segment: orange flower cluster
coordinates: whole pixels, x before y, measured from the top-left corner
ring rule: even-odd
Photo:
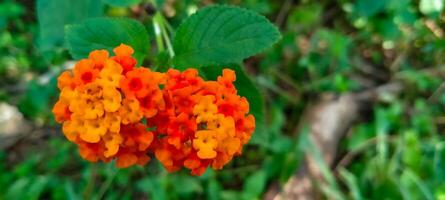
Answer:
[[[154,138],[154,134],[147,130],[147,126],[140,122],[145,113],[141,110],[138,99],[128,93],[134,88],[129,88],[128,80],[132,74],[137,73],[140,69],[134,68],[136,62],[132,56],[134,49],[125,45],[121,45],[113,50],[116,56],[110,58],[108,52],[104,50],[98,50],[91,52],[88,59],[79,60],[72,71],[65,71],[58,77],[58,86],[61,91],[59,100],[55,105],[53,109],[56,121],[63,124],[63,132],[68,139],[78,145],[81,156],[85,159],[94,162],[98,160],[109,161],[116,158],[117,167],[128,167],[136,164],[145,165],[150,159],[146,153]],[[163,75],[146,70],[145,74],[158,77],[163,77]],[[150,82],[154,87],[158,87],[157,83]],[[134,84],[129,86],[134,87]]]
[[[220,169],[232,159],[232,157],[241,153],[242,146],[248,142],[254,130],[255,124],[254,116],[246,114],[249,112],[249,105],[246,99],[237,95],[237,91],[233,84],[235,80],[235,75],[234,71],[227,69],[223,70],[223,76],[218,77],[218,81],[204,81],[198,74],[197,70],[193,69],[186,70],[182,73],[176,70],[170,69],[166,74],[166,83],[164,87],[163,93],[165,104],[165,110],[152,117],[147,119],[149,126],[156,126],[159,139],[155,143],[155,156],[163,165],[170,172],[178,170],[183,166],[191,170],[192,174],[197,175],[201,175],[209,165],[215,169]]]
[[[248,142],[255,127],[255,118],[249,114],[249,105],[247,99],[239,96],[233,84],[236,78],[233,70],[223,69],[223,75],[218,77],[217,81],[204,81],[195,69],[189,69],[182,72],[172,69],[165,73],[153,72],[145,67],[135,68],[136,60],[132,57],[133,49],[126,45],[122,44],[114,49],[115,56],[110,57],[106,50],[98,50],[91,52],[88,59],[79,60],[72,71],[65,71],[58,77],[58,86],[61,91],[59,99],[53,109],[56,121],[63,124],[63,131],[67,139],[77,144],[80,154],[84,159],[94,162],[100,160],[107,162],[116,159],[117,167],[128,167],[136,164],[145,165],[150,159],[148,154],[153,153],[168,171],[172,172],[184,167],[190,169],[193,175],[201,175],[209,165],[215,169],[220,169],[235,156],[241,153],[242,146]]]

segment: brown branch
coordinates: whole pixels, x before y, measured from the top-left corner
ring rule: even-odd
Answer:
[[[332,167],[340,141],[347,132],[364,114],[363,110],[371,108],[374,103],[382,99],[383,95],[397,95],[402,89],[401,83],[390,83],[385,85],[358,93],[349,93],[341,95],[337,97],[333,95],[322,95],[321,99],[316,103],[308,107],[304,113],[299,127],[297,128],[296,133],[300,132],[303,126],[309,125],[310,131],[309,135],[312,139],[317,148],[319,148],[325,162],[328,166]],[[304,162],[300,168],[288,181],[283,187],[281,192],[274,195],[269,194],[264,198],[277,200],[282,199],[316,199],[320,198],[317,193],[315,184],[324,182],[319,168],[311,155],[305,155]],[[278,192],[277,188],[272,188],[271,190]]]

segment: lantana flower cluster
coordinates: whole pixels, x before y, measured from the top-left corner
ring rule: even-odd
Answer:
[[[88,161],[95,162],[100,160],[106,162],[115,160],[118,167],[123,168],[135,165],[145,165],[150,159],[149,155],[154,155],[170,173],[185,167],[195,175],[200,175],[210,166],[215,169],[220,169],[235,156],[241,154],[242,148],[249,140],[255,128],[255,118],[249,112],[249,104],[246,98],[239,96],[233,83],[236,79],[235,72],[229,69],[224,69],[222,75],[218,77],[216,81],[206,81],[201,78],[196,69],[191,68],[181,72],[171,68],[165,73],[156,72],[144,67],[137,67],[133,49],[129,46],[122,44],[113,50],[114,56],[110,56],[107,50],[96,50],[89,53],[89,58],[81,60],[75,65],[73,70],[63,72],[58,79],[58,87],[61,91],[59,99],[53,109],[56,121],[63,124],[63,132],[67,139],[77,144],[81,156]]]

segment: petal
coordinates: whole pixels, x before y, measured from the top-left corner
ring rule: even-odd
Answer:
[[[131,166],[137,163],[138,159],[138,157],[132,154],[125,154],[118,156],[116,164],[118,168],[126,168]]]
[[[113,52],[117,55],[115,56],[122,57],[126,57],[131,56],[134,52],[133,48],[130,46],[126,45],[122,43],[117,47],[113,49]]]

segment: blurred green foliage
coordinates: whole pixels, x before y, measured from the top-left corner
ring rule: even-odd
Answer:
[[[61,134],[41,139],[36,143],[27,143],[0,151],[0,199],[224,199],[260,199],[271,184],[283,185],[299,167],[305,152],[315,156],[326,181],[317,188],[319,193],[334,199],[445,199],[445,166],[444,113],[445,99],[443,83],[445,73],[444,0],[308,0],[296,1],[248,0],[244,1],[232,0],[206,1],[191,0],[179,1],[133,1],[127,4],[117,0],[89,1],[66,1],[65,7],[50,7],[55,0],[21,1],[5,0],[0,3],[0,100],[18,107],[25,117],[35,123],[37,128],[59,130],[52,119],[51,108],[57,97],[55,78],[71,58],[63,44],[63,26],[94,16],[127,16],[139,20],[147,29],[151,43],[155,44],[155,35],[151,22],[154,17],[143,11],[156,8],[161,10],[175,29],[186,16],[211,2],[224,3],[243,7],[265,15],[280,28],[282,39],[274,48],[245,61],[243,66],[251,77],[238,77],[252,82],[256,85],[242,84],[246,87],[259,88],[261,97],[256,101],[250,100],[255,112],[264,112],[257,109],[256,103],[265,104],[264,121],[241,157],[235,159],[221,171],[208,170],[202,177],[193,177],[184,172],[169,174],[154,160],[148,166],[119,170],[112,164],[91,164],[80,159],[74,145],[65,140]],[[366,118],[352,128],[342,141],[335,167],[326,166],[304,131],[296,133],[303,111],[323,93],[359,92],[390,82],[401,82],[404,88],[398,96],[389,95],[367,110]],[[158,54],[154,46],[144,62],[148,66],[164,67],[168,55],[165,51]],[[54,17],[48,19],[35,13],[39,11],[52,13]],[[98,6],[92,10],[85,9],[91,4]],[[83,18],[74,17],[81,13]]]
[[[65,25],[81,22],[89,18],[102,16],[103,12],[103,4],[101,1],[89,0],[65,1],[47,0],[38,0],[36,6],[40,33],[38,42],[40,50],[49,50],[55,47],[64,45],[64,31]]]

